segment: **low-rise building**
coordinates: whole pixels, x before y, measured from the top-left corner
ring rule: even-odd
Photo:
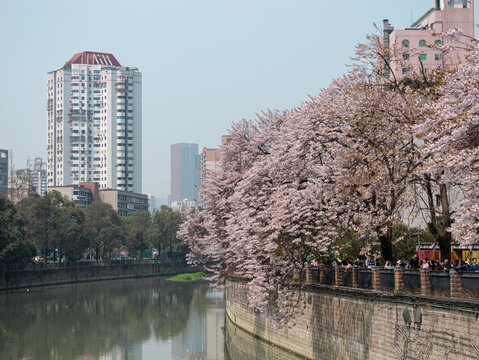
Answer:
[[[56,186],[48,187],[48,192],[54,191],[58,191],[61,195],[67,198],[76,202],[80,207],[85,208],[92,202],[92,193],[90,189],[79,185],[68,185],[66,186]]]
[[[100,184],[97,182],[80,182],[80,185],[81,187],[89,189],[91,192],[91,201],[100,201],[99,194],[99,188]]]
[[[194,207],[198,206],[198,202],[196,201],[190,201],[186,199],[182,201],[180,201],[172,202],[171,205],[172,210],[179,212],[181,212],[185,210],[189,207]]]
[[[110,204],[117,213],[121,216],[126,216],[131,217],[135,211],[148,211],[149,209],[148,195],[141,194],[115,189],[101,189],[99,192],[100,201]]]

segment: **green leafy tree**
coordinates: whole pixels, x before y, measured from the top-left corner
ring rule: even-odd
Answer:
[[[93,202],[85,209],[85,221],[84,236],[89,240],[89,246],[95,250],[97,261],[101,253],[105,257],[110,257],[112,249],[119,248],[123,245],[125,228],[119,216],[109,204],[98,202]]]
[[[66,200],[58,191],[52,191],[42,197],[36,198],[27,198],[22,200],[19,204],[19,209],[26,221],[27,227],[27,238],[34,243],[44,256],[46,262],[49,249],[54,249],[55,245],[56,213],[58,208],[62,206]]]
[[[395,259],[407,260],[411,258],[416,248],[417,243],[428,242],[434,242],[434,236],[429,232],[422,231],[421,229],[415,228],[410,228],[404,224],[398,224],[394,226],[393,233],[393,255]]]
[[[16,264],[25,265],[32,260],[36,253],[35,247],[30,243],[24,240],[26,236],[25,229],[25,223],[23,218],[17,212],[12,202],[10,201],[4,196],[0,194],[0,263],[9,264]]]
[[[19,205],[20,210],[26,220],[27,226],[27,236],[41,251],[46,261],[49,248],[53,250],[54,258],[57,250],[60,260],[64,258],[68,261],[75,260],[81,257],[86,246],[83,236],[84,215],[82,210],[75,202],[68,199],[56,191],[52,191],[42,197],[24,199]]]
[[[60,259],[64,258],[68,261],[79,260],[88,246],[88,241],[84,236],[83,230],[85,219],[82,209],[73,202],[67,201],[61,208],[57,209],[55,219],[54,242],[59,252]]]
[[[133,213],[133,217],[126,220],[127,224],[127,228],[126,243],[128,247],[131,252],[139,252],[141,257],[144,250],[148,249],[150,237],[151,237],[152,221],[151,214],[147,211],[137,211]]]
[[[174,211],[169,207],[164,205],[160,207],[160,211],[155,212],[153,219],[153,226],[151,240],[153,244],[159,251],[167,249],[167,250],[171,251],[181,244],[176,235],[182,221],[180,213]]]
[[[350,231],[344,235],[341,239],[337,240],[336,245],[340,255],[340,257],[344,258],[348,258],[357,259],[363,249],[363,248],[367,247],[370,242],[368,238],[364,237],[360,237],[355,231]]]

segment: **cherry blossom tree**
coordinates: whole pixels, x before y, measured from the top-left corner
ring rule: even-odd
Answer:
[[[381,245],[382,257],[386,260],[392,260],[392,244],[393,226],[400,221],[404,212],[410,205],[410,200],[407,196],[410,176],[417,166],[417,149],[411,130],[414,118],[410,111],[417,100],[415,96],[402,89],[391,88],[388,81],[381,77],[367,76],[360,74],[352,74],[337,82],[338,92],[328,108],[328,115],[342,122],[345,130],[339,141],[341,148],[340,155],[335,161],[337,190],[347,194],[351,204],[350,208],[359,220],[355,230],[361,233],[374,231]]]
[[[414,82],[400,81],[383,71],[389,59],[376,36],[371,38],[372,44],[358,47],[358,61],[348,74],[336,80],[316,97],[312,97],[297,108],[285,111],[269,111],[259,114],[254,121],[243,120],[230,128],[231,141],[220,149],[220,166],[218,171],[204,171],[200,188],[200,207],[188,209],[183,213],[184,221],[177,235],[190,246],[189,262],[206,264],[212,273],[211,279],[216,286],[221,286],[232,273],[240,275],[249,283],[249,304],[260,311],[276,311],[278,318],[287,319],[297,311],[301,298],[302,281],[290,287],[291,275],[304,270],[306,259],[311,253],[323,250],[352,230],[362,235],[374,233],[380,242],[384,260],[392,260],[392,244],[393,228],[417,202],[413,190],[418,183],[424,190],[430,210],[431,223],[436,224],[438,216],[431,203],[435,180],[440,192],[445,189],[444,176],[438,178],[435,174],[446,174],[449,181],[458,181],[457,177],[468,167],[470,176],[467,180],[468,194],[462,206],[474,205],[476,176],[470,169],[476,163],[469,157],[474,138],[475,91],[473,78],[477,77],[475,66],[446,74],[444,83],[436,93],[436,83],[430,85],[428,76]],[[458,124],[458,114],[467,114],[470,121],[461,138],[445,140],[448,129]],[[475,206],[470,206],[469,212],[462,212],[462,224],[476,224]],[[456,83],[467,77],[459,93],[447,84],[455,77]],[[444,151],[453,141],[455,152],[464,153],[462,159]],[[473,231],[461,225],[460,229],[470,238]],[[449,211],[444,204],[443,209],[451,220]],[[419,132],[424,140],[414,137]],[[418,125],[426,117],[426,123]],[[426,161],[427,167],[419,167]]]
[[[477,163],[479,159],[479,122],[478,109],[479,89],[477,82],[479,77],[479,45],[474,42],[465,63],[457,65],[445,72],[442,83],[436,91],[436,100],[429,103],[429,111],[427,119],[417,127],[418,134],[423,138],[426,144],[423,153],[426,158],[425,171],[437,174],[437,182],[442,185],[443,192],[447,190],[447,186],[459,186],[463,191],[463,198],[456,210],[454,225],[451,220],[443,225],[459,232],[457,239],[465,244],[474,244],[479,242],[479,235],[477,229],[479,217],[479,190],[478,186],[479,174]],[[459,36],[458,32],[451,31],[449,37]],[[449,207],[445,207],[443,211],[450,212]]]
[[[414,147],[407,123],[403,95],[391,91],[377,80],[352,75],[337,80],[317,97],[311,99],[292,111],[271,111],[260,115],[255,122],[245,121],[234,125],[231,131],[231,142],[221,149],[221,164],[219,173],[205,173],[200,188],[201,209],[189,210],[179,234],[189,244],[192,251],[191,260],[209,260],[214,274],[212,280],[221,285],[232,269],[250,281],[250,304],[261,310],[277,308],[283,317],[295,313],[295,304],[299,304],[299,292],[285,294],[290,276],[296,270],[303,271],[307,255],[315,251],[323,250],[353,228],[362,231],[376,231],[384,249],[384,257],[391,258],[391,230],[405,204],[404,197],[408,174],[414,165]]]

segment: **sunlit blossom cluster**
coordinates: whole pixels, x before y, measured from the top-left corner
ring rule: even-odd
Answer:
[[[433,176],[441,181],[464,186],[466,195],[459,209],[455,228],[461,233],[458,239],[468,242],[477,242],[479,238],[476,230],[479,213],[479,51],[476,47],[469,58],[469,62],[447,71],[438,89],[431,86],[421,91],[383,77],[379,65],[371,70],[370,62],[333,81],[329,87],[297,108],[285,111],[272,110],[259,114],[255,120],[243,120],[230,128],[231,142],[222,146],[220,171],[205,171],[200,188],[200,208],[191,208],[183,213],[184,221],[178,234],[190,246],[189,262],[200,262],[208,265],[214,284],[221,286],[229,275],[237,275],[249,282],[249,305],[260,311],[276,311],[283,319],[298,310],[300,282],[297,287],[286,286],[294,273],[303,272],[307,255],[325,250],[352,230],[360,236],[370,236],[378,240],[384,260],[392,260],[392,229],[418,201],[412,189]]]

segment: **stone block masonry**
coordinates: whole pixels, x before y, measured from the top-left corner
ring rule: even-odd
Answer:
[[[303,296],[304,311],[296,316],[293,326],[278,328],[268,315],[258,313],[248,306],[248,283],[233,278],[226,286],[226,310],[228,318],[237,327],[257,337],[306,359],[396,359],[400,360],[431,359],[479,359],[479,303],[465,300],[408,295],[399,295],[388,292],[323,285],[308,285]]]

